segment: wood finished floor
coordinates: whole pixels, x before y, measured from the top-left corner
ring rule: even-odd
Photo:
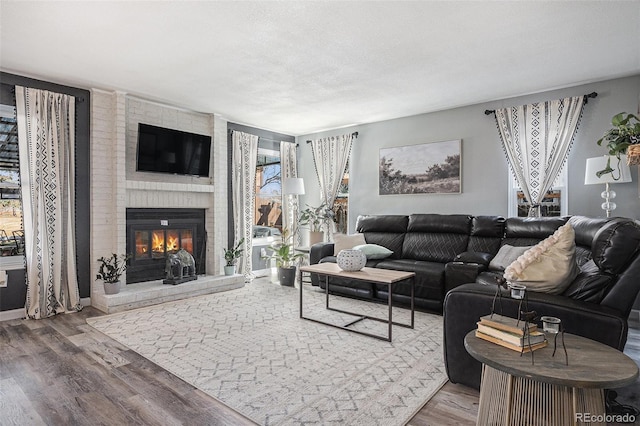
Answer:
[[[81,312],[38,321],[16,320],[0,322],[0,424],[39,425],[250,425],[254,423],[207,395],[87,325],[86,318],[102,315],[96,309],[88,307]],[[447,383],[421,410],[408,424],[412,426],[433,425],[474,425],[478,407],[478,392],[463,386]],[[625,352],[640,363],[640,330],[632,329]]]

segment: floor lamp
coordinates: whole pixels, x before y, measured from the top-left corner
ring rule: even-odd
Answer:
[[[284,178],[282,182],[282,193],[287,196],[289,209],[288,215],[291,221],[290,225],[291,227],[292,247],[295,251],[295,244],[296,234],[298,230],[297,221],[298,199],[298,195],[305,195],[304,183],[303,178]]]
[[[600,194],[604,201],[601,205],[602,209],[605,210],[607,218],[611,217],[611,212],[617,207],[615,202],[610,201],[616,197],[615,191],[609,189],[610,183],[625,183],[632,182],[630,171],[625,155],[621,155],[620,160],[615,156],[604,155],[604,156],[587,159],[585,177],[585,185],[600,184],[605,184],[605,190]],[[600,174],[603,171],[607,172]]]

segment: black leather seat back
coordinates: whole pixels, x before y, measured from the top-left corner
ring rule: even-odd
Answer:
[[[619,219],[614,219],[598,230],[593,240],[592,247],[592,254],[595,264],[603,271],[613,274],[618,274],[622,273],[636,256],[640,250],[640,226],[629,220]]]
[[[538,243],[552,234],[561,226],[567,222],[568,218],[564,217],[542,217],[532,218],[513,217],[506,219],[505,225],[505,237],[502,242],[502,245],[508,244],[512,246],[532,246]]]
[[[403,258],[408,259],[446,263],[453,260],[456,255],[466,251],[471,227],[471,216],[467,215],[414,214],[409,216],[409,223],[403,247]]]
[[[583,216],[572,216],[568,221],[572,226],[575,232],[576,250],[576,259],[579,266],[582,266],[592,259],[592,246],[595,236],[599,229],[612,219],[600,218],[590,218]]]
[[[489,253],[494,255],[498,252],[505,230],[505,218],[500,216],[477,216],[472,219],[471,231],[467,251]]]
[[[409,220],[408,216],[396,215],[370,215],[366,216],[358,216],[356,224],[356,231],[364,234],[366,243],[381,245],[394,252],[389,259],[399,259],[404,256],[402,250]]]

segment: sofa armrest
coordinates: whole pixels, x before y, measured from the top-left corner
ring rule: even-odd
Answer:
[[[334,243],[321,242],[315,244],[311,246],[309,254],[309,264],[311,265],[320,263],[321,260],[334,254]],[[317,274],[313,273],[311,275],[311,282],[313,286],[319,286],[319,279]]]
[[[445,265],[445,294],[451,290],[463,284],[474,283],[479,274],[487,269],[487,266],[477,263],[467,263],[455,261],[454,262],[450,262]]]
[[[311,265],[320,263],[320,260],[328,256],[333,256],[334,252],[334,243],[321,242],[315,244],[310,248],[309,259],[309,264]]]
[[[493,256],[492,254],[483,252],[467,251],[456,255],[453,262],[473,263],[482,265],[488,268],[488,267]]]
[[[466,352],[463,341],[466,334],[476,328],[476,324],[480,317],[490,313],[496,287],[478,284],[465,284],[449,291],[445,297],[443,314],[444,320],[444,347],[445,367],[450,380],[455,383],[459,383],[478,389],[480,384],[481,364]],[[626,318],[622,318],[619,312],[605,306],[579,301],[563,296],[540,293],[528,292],[527,301],[529,310],[535,310],[539,316],[545,315],[559,317],[563,322],[563,326],[566,332],[595,340],[622,351],[626,342],[628,329]],[[503,290],[502,304],[503,310],[501,314],[512,317],[517,317],[519,300],[511,299],[507,291]]]

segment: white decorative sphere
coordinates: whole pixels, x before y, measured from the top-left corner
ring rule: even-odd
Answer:
[[[363,251],[354,249],[346,249],[339,252],[336,260],[337,264],[342,270],[347,271],[357,271],[362,269],[366,264],[367,259],[365,254]]]

